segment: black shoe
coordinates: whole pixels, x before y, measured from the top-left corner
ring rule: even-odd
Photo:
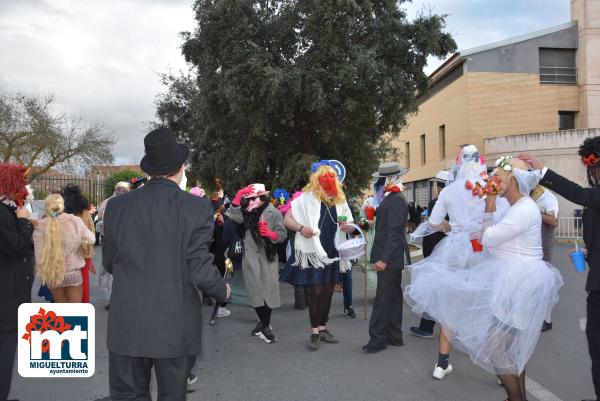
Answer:
[[[260,333],[263,327],[262,323],[259,321],[258,321],[255,328],[251,331],[251,335],[254,336],[259,336]]]
[[[544,321],[542,327],[541,331],[543,332],[547,331],[552,330],[553,325],[552,322],[550,322]]]
[[[348,306],[344,308],[344,312],[348,317],[352,319],[356,318],[356,314],[352,306]]]
[[[272,331],[271,327],[266,326],[268,327],[263,326],[262,330],[259,332],[258,337],[264,341],[269,344],[275,343],[276,342],[276,338]]]
[[[104,309],[107,311],[109,311],[110,308],[110,304],[107,304]]]
[[[411,334],[418,337],[428,339],[432,339],[433,337],[433,332],[429,332],[421,329],[422,328],[415,326],[411,326],[413,327],[410,327]]]
[[[370,342],[364,346],[362,348],[363,351],[368,354],[372,354],[377,353],[386,349],[388,347],[386,346],[381,346],[374,344]]]
[[[394,340],[388,339],[388,340],[387,344],[390,345],[399,347],[404,346],[404,343],[402,339],[398,340]]]
[[[302,304],[296,304],[295,303],[294,308],[300,310],[305,310],[307,306],[308,305]]]

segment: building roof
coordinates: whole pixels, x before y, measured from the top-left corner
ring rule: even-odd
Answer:
[[[140,172],[140,174],[145,175],[141,169],[139,165],[106,165],[104,166],[92,166],[90,170],[90,175],[93,176],[98,173],[104,176],[109,176],[117,172],[125,170],[129,170],[133,171]]]
[[[460,64],[462,64],[467,57],[479,53],[522,42],[554,33],[577,26],[577,21],[573,21],[562,24],[526,34],[491,43],[460,51],[455,53],[434,71],[428,77],[434,82],[435,82],[442,78],[450,71]]]

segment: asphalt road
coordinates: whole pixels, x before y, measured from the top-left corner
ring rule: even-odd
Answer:
[[[437,340],[425,340],[408,335],[408,327],[417,323],[419,318],[405,307],[405,347],[393,347],[374,355],[365,355],[359,348],[368,341],[368,322],[364,320],[363,293],[363,275],[354,271],[354,305],[359,317],[354,320],[344,317],[342,295],[335,293],[329,328],[341,341],[336,345],[323,344],[318,352],[309,352],[306,347],[309,334],[308,312],[293,309],[292,286],[282,285],[283,307],[273,312],[272,325],[279,342],[270,345],[250,336],[256,318],[253,309],[237,305],[231,306],[232,316],[219,320],[216,327],[205,326],[203,338],[205,352],[195,369],[200,379],[190,389],[188,400],[232,401],[237,400],[291,401],[300,400],[379,400],[410,401],[441,400],[466,401],[499,401],[505,399],[505,394],[495,378],[472,364],[465,355],[455,351],[450,358],[456,371],[441,381],[433,380],[431,375],[437,356]],[[553,314],[554,330],[543,334],[527,370],[530,401],[572,401],[593,395],[589,360],[583,327],[585,323],[585,274],[575,272],[568,261],[566,245],[558,245],[555,251],[555,264],[563,274],[565,285],[561,291],[561,299]],[[97,289],[97,277],[93,277],[92,301],[96,308],[97,321],[96,374],[90,379],[23,379],[15,372],[11,397],[26,401],[109,401],[107,352],[105,344],[107,313],[103,308],[107,301]],[[205,307],[203,312],[206,322],[211,308]],[[96,256],[96,265],[101,266],[100,258]],[[405,282],[410,278],[406,272]]]

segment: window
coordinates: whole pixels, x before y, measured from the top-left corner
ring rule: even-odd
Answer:
[[[559,49],[539,48],[539,65],[540,83],[547,84],[577,84],[576,54],[576,50],[572,49]]]
[[[446,157],[446,148],[445,129],[445,125],[441,125],[440,127],[439,125],[439,146],[440,160],[444,160]]]
[[[426,157],[425,140],[425,134],[424,134],[420,136],[421,154],[421,165],[425,165],[426,161]]]
[[[405,157],[406,167],[409,168],[410,168],[410,143],[408,142],[406,142],[405,147]]]
[[[427,207],[430,199],[430,180],[422,180],[416,182],[415,188],[415,202],[414,200],[415,206]]]
[[[575,127],[575,112],[569,111],[560,111],[558,112],[559,120],[559,130],[563,130],[574,129]]]

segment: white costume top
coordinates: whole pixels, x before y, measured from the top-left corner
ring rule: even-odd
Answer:
[[[431,213],[429,220],[430,227],[433,228],[442,224],[447,216],[449,217],[449,222],[452,232],[473,232],[478,231],[483,219],[485,207],[485,201],[476,196],[473,196],[471,192],[465,188],[465,179],[460,179],[445,187],[440,193],[438,199]]]
[[[553,215],[556,217],[558,216],[559,207],[558,206],[558,201],[556,197],[553,193],[546,189],[545,189],[541,196],[535,201],[538,207],[540,212]]]
[[[541,238],[541,217],[536,203],[529,197],[522,197],[510,207],[503,217],[497,224],[493,224],[493,218],[492,214],[486,214],[483,225],[483,233],[481,242],[489,251],[492,256],[505,259],[530,259],[541,260],[543,256]]]

